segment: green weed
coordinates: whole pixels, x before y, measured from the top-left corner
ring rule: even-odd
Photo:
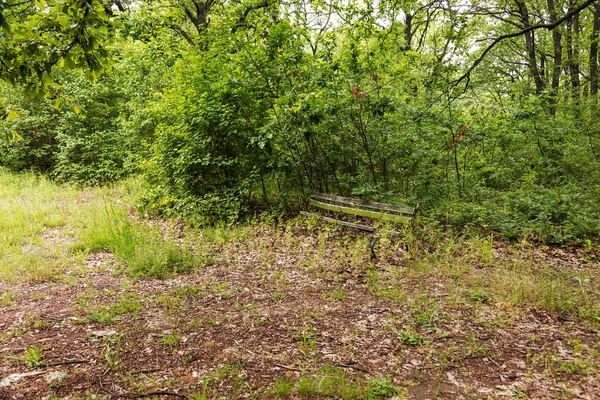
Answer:
[[[347,297],[347,293],[341,288],[337,288],[332,290],[328,293],[328,297],[329,297],[336,300],[342,301],[346,299]]]
[[[393,385],[388,379],[383,378],[379,378],[369,382],[369,393],[368,398],[371,399],[389,398],[401,392],[401,389]]]
[[[489,300],[489,296],[488,294],[477,291],[470,291],[468,295],[469,299],[474,302],[479,303],[487,303]]]
[[[38,368],[43,365],[44,357],[41,352],[41,348],[36,346],[27,348],[26,353],[24,359],[25,363],[31,368]]]
[[[285,378],[280,378],[276,380],[276,381],[271,391],[271,395],[274,397],[288,397],[293,393],[294,389],[294,385],[289,379]]]
[[[162,237],[158,227],[150,226],[129,216],[125,207],[105,205],[103,210],[96,209],[89,217],[89,222],[80,236],[80,242],[73,249],[84,249],[90,251],[110,251],[122,262],[126,265],[126,272],[133,277],[146,276],[164,277],[205,265],[210,262],[210,257],[198,255],[171,240]]]
[[[142,307],[141,303],[137,295],[130,293],[126,293],[119,301],[108,306],[102,306],[94,307],[91,309],[89,318],[90,322],[96,322],[104,324],[112,324],[117,316],[125,314],[134,314],[140,311]]]
[[[421,327],[425,327],[430,328],[435,327],[435,323],[438,317],[440,310],[441,306],[441,302],[437,303],[430,302],[426,296],[421,296],[420,299],[414,302],[413,305],[417,322]]]
[[[121,341],[123,334],[118,335],[109,337],[105,341],[104,358],[107,364],[108,368],[112,369],[117,368],[120,362]]]
[[[181,340],[181,336],[177,331],[173,331],[168,334],[162,337],[161,340],[161,344],[162,344],[172,349],[176,348],[180,344]]]
[[[271,391],[272,397],[288,397],[296,394],[304,398],[333,398],[347,400],[371,400],[387,398],[394,396],[402,397],[402,393],[400,389],[396,387],[388,380],[384,378],[380,378],[370,381],[366,381],[360,377],[352,377],[344,371],[338,368],[330,367],[326,367],[312,375],[308,375],[301,376],[295,385],[288,378],[279,379]]]
[[[424,336],[416,333],[414,332],[400,332],[400,337],[404,344],[415,347],[423,344],[425,340]]]

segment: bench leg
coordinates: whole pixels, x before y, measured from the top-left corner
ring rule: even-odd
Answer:
[[[370,241],[371,259],[371,260],[375,260],[376,259],[376,255],[375,250],[374,248],[376,243],[379,239],[379,237],[375,237]]]

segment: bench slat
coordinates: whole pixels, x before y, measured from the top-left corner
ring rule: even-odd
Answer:
[[[374,232],[377,230],[373,227],[365,225],[357,224],[328,217],[317,214],[304,211],[300,211],[301,214],[312,217],[316,217],[322,220],[339,224],[345,226],[365,231],[370,232]]]
[[[300,211],[300,214],[311,217],[315,217],[322,220],[361,230],[374,233],[378,230],[371,226],[357,224],[320,215],[321,214],[307,212],[305,211]],[[383,235],[390,237],[399,236],[403,235],[400,232],[386,230],[380,231]]]
[[[394,212],[412,216],[415,212],[414,208],[406,206],[389,204],[374,202],[363,202],[357,199],[353,199],[340,196],[330,195],[319,193],[313,193],[312,198],[340,203],[344,205],[356,206],[373,209],[374,210]]]
[[[408,218],[403,215],[390,214],[379,212],[361,209],[326,203],[312,199],[310,199],[308,203],[316,207],[335,212],[339,212],[372,218],[383,220],[398,222],[407,223],[409,222]]]

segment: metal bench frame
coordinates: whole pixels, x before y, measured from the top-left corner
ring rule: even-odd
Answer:
[[[357,199],[319,193],[314,193],[309,200],[309,204],[313,207],[328,211],[347,214],[396,223],[410,224],[414,223],[417,213],[421,206],[419,202],[416,207],[412,207],[374,202],[367,202]],[[329,217],[313,212],[301,211],[301,214],[318,218],[325,221],[330,222],[368,232],[376,233],[377,229],[371,226],[349,222]],[[374,246],[380,236],[378,235],[371,240],[371,257],[375,258]],[[400,232],[385,231],[385,236],[391,236],[400,235]]]

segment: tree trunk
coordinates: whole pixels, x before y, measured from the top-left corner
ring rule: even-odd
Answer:
[[[526,48],[526,52],[528,57],[528,67],[536,85],[536,94],[541,94],[544,90],[545,85],[542,79],[538,68],[535,47],[535,39],[534,32],[531,31],[524,34]],[[528,10],[523,0],[514,0],[519,8],[519,11],[523,28],[528,28],[532,25],[530,23]]]
[[[404,51],[408,51],[411,49],[411,45],[413,33],[412,28],[412,23],[414,15],[413,15],[409,12],[405,12],[405,17],[404,36],[405,42]]]
[[[593,28],[591,36],[591,40],[589,56],[590,74],[590,96],[596,96],[598,92],[598,41],[600,29],[600,5],[595,5],[593,9]]]
[[[568,63],[573,103],[578,105],[580,98],[580,84],[579,55],[579,13],[567,21],[567,35],[566,35]],[[573,7],[572,1],[569,8]]]
[[[560,77],[562,65],[562,34],[559,28],[555,28],[552,32],[553,43],[554,51],[553,62],[552,81],[551,85],[552,89],[549,97],[550,113],[553,117],[556,113],[556,106],[558,102],[558,94],[560,82]],[[557,14],[554,0],[547,0],[547,3],[550,14],[550,22],[554,24],[557,20]]]

